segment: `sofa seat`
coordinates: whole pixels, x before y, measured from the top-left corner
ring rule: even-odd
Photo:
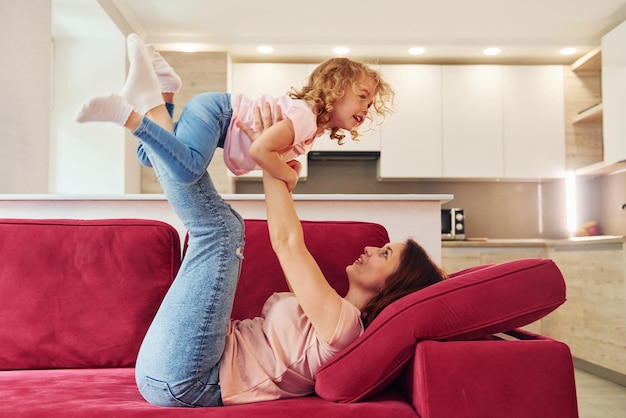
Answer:
[[[398,391],[388,390],[366,402],[350,404],[338,404],[324,400],[316,396],[217,408],[165,408],[149,405],[140,395],[135,384],[133,368],[111,368],[105,369],[20,370],[16,371],[4,371],[0,373],[0,383],[3,398],[0,402],[0,416],[15,418],[80,418],[166,417],[170,418],[215,417],[232,418],[255,417],[288,418],[301,417],[339,418],[350,417],[385,418],[416,418],[415,410]],[[11,399],[19,399],[19,402],[7,401]]]

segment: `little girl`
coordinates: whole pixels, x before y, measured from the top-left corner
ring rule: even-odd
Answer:
[[[143,147],[166,163],[166,168],[172,177],[181,184],[194,184],[206,170],[217,147],[223,147],[226,166],[237,176],[256,169],[263,169],[286,183],[289,190],[293,191],[299,176],[287,163],[310,150],[316,137],[327,131],[340,143],[344,137],[340,130],[349,130],[354,140],[359,136],[357,130],[366,119],[381,121],[391,110],[394,94],[391,87],[377,71],[361,63],[345,58],[333,58],[322,63],[311,74],[306,85],[299,90],[292,88],[288,95],[275,98],[267,96],[252,100],[240,94],[218,93],[205,93],[192,98],[186,105],[176,125],[171,122],[171,107],[167,108],[162,93],[175,93],[180,87],[180,80],[159,54],[148,48],[136,34],[130,34],[127,39],[130,66],[128,79],[121,93],[93,98],[82,106],[75,117],[79,122],[94,121],[111,121],[126,127],[140,140],[138,153],[141,163],[149,167],[150,163]],[[284,118],[265,131],[253,143],[238,125],[237,120],[248,128],[253,128],[253,110],[269,102],[271,108],[280,107]]]

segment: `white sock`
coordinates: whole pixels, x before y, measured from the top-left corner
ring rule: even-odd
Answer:
[[[150,58],[143,42],[136,34],[130,34],[127,39],[127,46],[130,65],[128,77],[125,85],[120,94],[141,114],[144,115],[150,110],[164,103],[162,97],[158,81]]]
[[[146,49],[151,59],[153,68],[156,74],[159,85],[162,93],[178,93],[182,86],[182,80],[160,53],[155,50],[153,46],[148,44],[146,45]]]
[[[116,94],[110,94],[112,95],[96,97],[83,104],[76,114],[74,119],[80,122],[97,121],[114,122],[122,126],[126,123],[133,109],[131,105],[127,102],[125,98]]]

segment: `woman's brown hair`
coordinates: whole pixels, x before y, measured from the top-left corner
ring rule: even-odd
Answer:
[[[324,126],[330,119],[329,113],[333,110],[335,101],[341,98],[348,88],[358,91],[359,84],[365,77],[371,77],[376,85],[376,90],[372,105],[367,115],[368,120],[380,124],[386,115],[392,113],[391,108],[395,94],[391,86],[384,80],[379,72],[363,63],[344,58],[331,58],[318,65],[310,75],[306,84],[300,89],[291,88],[289,94],[291,98],[304,100],[311,104],[313,112],[317,115],[317,126]],[[337,139],[340,145],[345,135],[339,133],[340,129],[335,127],[330,127],[330,138]],[[355,130],[351,130],[352,140],[357,140],[359,133]]]
[[[441,268],[434,263],[423,247],[413,240],[408,238],[404,249],[400,258],[400,262],[397,270],[388,277],[381,292],[369,301],[367,305],[361,310],[361,317],[365,328],[369,326],[374,319],[381,313],[383,309],[393,302],[409,294],[446,279],[446,275]]]

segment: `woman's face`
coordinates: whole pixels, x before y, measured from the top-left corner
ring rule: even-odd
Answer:
[[[351,265],[346,268],[346,271],[351,284],[358,284],[368,290],[377,293],[383,288],[387,279],[392,273],[398,269],[400,263],[400,259],[405,247],[406,243],[389,243],[382,247],[365,247],[363,254]]]

